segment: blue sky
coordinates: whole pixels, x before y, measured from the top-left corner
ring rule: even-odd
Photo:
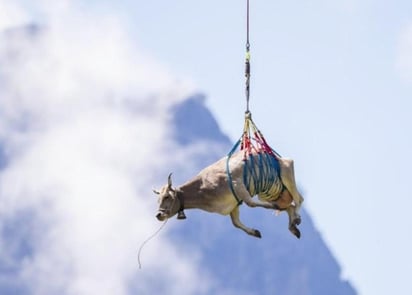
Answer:
[[[252,59],[251,108],[256,122],[276,150],[295,159],[298,180],[306,193],[306,206],[314,218],[319,229],[344,268],[344,275],[353,281],[361,294],[407,294],[412,291],[408,281],[412,259],[409,253],[412,243],[407,232],[412,223],[407,217],[411,203],[411,188],[409,183],[412,143],[410,133],[412,104],[411,54],[412,3],[408,1],[354,1],[322,1],[252,1],[251,24]],[[244,33],[244,1],[206,1],[202,2],[176,1],[168,4],[157,2],[135,4],[131,22],[143,47],[177,71],[189,77],[208,97],[208,103],[223,129],[235,140],[240,134],[244,105],[243,85]]]
[[[412,290],[408,280],[412,270],[412,242],[409,232],[412,222],[408,217],[411,204],[412,189],[409,183],[412,143],[410,132],[412,103],[412,2],[408,1],[312,1],[252,1],[251,6],[252,79],[251,84],[251,108],[255,121],[270,143],[281,154],[295,159],[297,179],[305,194],[307,208],[331,249],[343,267],[344,276],[352,281],[361,295],[398,294],[411,294]],[[106,1],[76,1],[77,17],[98,14],[118,25],[126,28],[126,33],[114,40],[129,42],[146,54],[141,58],[155,61],[150,67],[161,65],[165,72],[160,85],[189,84],[185,89],[195,89],[207,95],[207,104],[215,115],[222,129],[234,140],[240,136],[245,105],[244,86],[245,1]],[[48,22],[55,12],[65,10],[64,5],[33,4],[28,1],[16,1],[15,18],[9,23],[33,19],[40,22]],[[128,86],[130,81],[122,82],[121,77],[106,76],[116,79]],[[177,80],[166,79],[168,73],[173,73]],[[106,61],[108,66],[113,66],[116,61]],[[79,19],[80,24],[94,21]],[[131,50],[120,48],[130,54]]]
[[[312,215],[327,242],[343,267],[344,276],[350,278],[361,294],[411,294],[408,277],[411,272],[412,257],[409,253],[412,243],[408,230],[412,224],[408,216],[412,193],[409,183],[412,143],[410,134],[412,81],[411,73],[412,3],[408,1],[251,1],[251,46],[252,55],[251,108],[256,122],[274,148],[282,154],[295,159],[297,178],[306,194],[306,207]],[[156,1],[131,6],[131,26],[142,46],[179,73],[193,80],[200,90],[208,94],[208,105],[217,117],[221,127],[234,139],[240,135],[245,105],[243,69],[245,32],[245,1],[175,1],[167,3]]]

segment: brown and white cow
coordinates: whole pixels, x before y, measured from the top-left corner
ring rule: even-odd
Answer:
[[[168,183],[158,191],[154,191],[159,197],[159,208],[156,216],[159,222],[178,214],[178,219],[182,219],[186,218],[182,209],[190,209],[194,208],[226,215],[230,214],[232,222],[234,226],[243,230],[250,235],[260,238],[262,234],[257,230],[246,226],[239,220],[239,203],[236,199],[236,197],[251,207],[261,207],[269,209],[274,209],[287,212],[289,219],[289,230],[298,238],[300,238],[300,232],[297,226],[301,221],[299,210],[303,199],[297,189],[295,180],[293,160],[284,158],[277,159],[279,164],[280,177],[277,177],[270,189],[264,192],[253,192],[258,196],[258,200],[253,199],[253,195],[250,194],[243,181],[244,166],[245,164],[243,151],[239,151],[230,157],[229,164],[232,183],[232,187],[235,193],[235,197],[230,187],[227,169],[227,157],[223,158],[217,162],[205,168],[196,176],[179,187],[172,187],[171,173],[168,178]],[[255,153],[254,157],[258,157]]]

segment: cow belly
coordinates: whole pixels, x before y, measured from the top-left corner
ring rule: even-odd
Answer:
[[[233,195],[231,194],[232,193],[217,197],[215,196],[208,198],[210,202],[208,202],[208,205],[203,208],[205,211],[222,214],[223,215],[229,215],[238,204]]]

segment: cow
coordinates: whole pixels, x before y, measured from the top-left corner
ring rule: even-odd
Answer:
[[[172,187],[171,173],[168,178],[168,183],[158,191],[153,190],[158,196],[159,208],[156,216],[159,221],[163,221],[177,214],[177,219],[186,219],[183,209],[190,209],[195,208],[224,215],[230,215],[233,225],[254,237],[261,238],[261,234],[259,230],[247,227],[239,219],[239,206],[242,201],[251,207],[260,207],[287,212],[289,219],[288,228],[295,237],[300,238],[301,234],[297,227],[301,221],[299,213],[303,198],[297,189],[294,172],[294,163],[292,159],[276,157],[279,169],[277,170],[280,175],[274,178],[273,183],[264,191],[254,191],[253,185],[248,189],[244,182],[244,165],[251,159],[246,159],[244,151],[239,151],[230,156],[225,157],[200,171],[195,177],[178,187]],[[258,154],[251,154],[253,165],[258,165]],[[253,199],[254,194],[258,196],[258,200]]]

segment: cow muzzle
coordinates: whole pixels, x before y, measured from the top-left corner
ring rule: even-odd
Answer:
[[[156,216],[156,218],[160,221],[164,221],[168,217],[166,213],[162,211],[159,211]]]

